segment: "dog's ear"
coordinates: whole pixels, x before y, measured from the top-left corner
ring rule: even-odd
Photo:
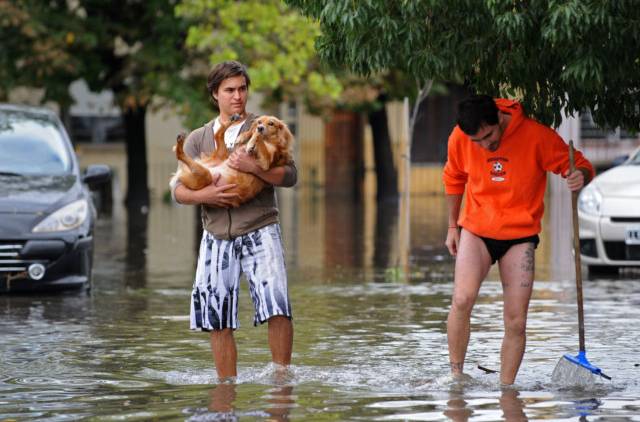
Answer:
[[[288,149],[284,151],[282,155],[282,159],[283,159],[285,164],[291,163],[293,160],[292,150]]]
[[[292,145],[294,141],[294,138],[287,125],[282,122],[279,122],[280,126],[280,134],[281,132],[280,142],[282,146],[287,148],[287,149],[291,148]]]
[[[279,166],[288,164],[293,161],[293,156],[291,148],[280,148],[274,153],[273,162],[273,166]]]
[[[276,151],[273,156],[273,160],[272,167],[277,166],[281,166],[287,164],[290,160],[289,161],[283,152],[284,151]]]

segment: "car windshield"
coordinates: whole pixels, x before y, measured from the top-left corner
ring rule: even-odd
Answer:
[[[43,115],[16,111],[0,111],[0,174],[9,175],[36,175],[45,174],[52,175],[69,173],[72,165],[69,153],[66,147],[66,142],[55,121]]]
[[[640,165],[640,150],[637,150],[636,152],[627,163],[627,164],[632,165]]]

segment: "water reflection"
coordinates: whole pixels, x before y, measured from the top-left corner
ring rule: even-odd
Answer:
[[[130,208],[127,213],[127,230],[126,255],[126,286],[132,288],[140,288],[145,287],[147,280],[147,265],[148,229],[148,209],[144,207],[142,208]]]
[[[294,386],[290,385],[288,386],[281,386],[272,388],[267,392],[268,394],[265,398],[268,404],[265,410],[269,415],[271,420],[278,421],[288,421],[291,409],[295,407],[295,397],[293,393]]]
[[[434,266],[440,266],[449,259],[444,244],[446,233],[446,204],[444,197],[436,196],[414,197],[411,202],[411,235],[409,240],[400,234],[400,205],[398,201],[377,201],[371,197],[364,197],[362,201],[354,203],[328,198],[319,197],[311,192],[302,191],[293,199],[280,193],[279,200],[287,261],[291,266],[305,268],[358,270],[359,274],[365,274],[376,281],[396,281],[402,277],[389,277],[390,273],[399,270],[403,261],[400,251],[411,250],[410,260],[414,268],[411,272],[417,274]],[[402,244],[408,240],[410,245]]]
[[[293,393],[294,388],[292,385],[272,386],[263,391],[261,397],[260,408],[252,411],[243,408],[243,403],[237,403],[239,400],[238,386],[234,383],[220,383],[208,392],[210,398],[207,414],[200,413],[189,420],[207,420],[236,421],[249,416],[260,416],[274,422],[289,421],[290,412],[296,405],[295,400],[296,398]]]
[[[602,401],[596,398],[588,398],[586,399],[577,400],[573,402],[577,415],[579,415],[580,421],[588,421],[587,416],[593,415],[598,408],[602,405]]]
[[[195,259],[195,211],[191,208],[154,202],[146,216],[129,216],[119,207],[97,222],[94,286],[90,294],[75,292],[60,295],[0,296],[0,419],[45,419],[232,420],[554,420],[583,418],[631,420],[640,410],[640,385],[638,381],[640,298],[637,272],[628,272],[616,279],[594,279],[585,284],[585,327],[590,358],[615,379],[590,391],[558,390],[549,380],[557,359],[578,345],[573,280],[552,277],[551,243],[537,250],[541,271],[535,285],[529,315],[527,349],[515,390],[500,390],[497,376],[471,372],[477,380],[463,388],[452,388],[448,378],[445,321],[450,301],[452,262],[442,251],[446,225],[446,204],[441,197],[415,197],[412,203],[411,263],[416,273],[407,280],[382,277],[398,261],[398,210],[367,199],[353,209],[339,203],[330,209],[321,197],[310,200],[301,193],[280,201],[296,329],[292,374],[284,383],[273,379],[265,327],[252,328],[249,294],[240,299],[241,328],[236,332],[240,353],[238,382],[234,385],[217,384],[206,335],[188,331],[188,309]],[[469,352],[469,369],[480,363],[492,368],[498,367],[502,325],[501,285],[491,275],[482,286]],[[548,220],[542,237],[550,238]]]
[[[523,421],[529,420],[524,410],[526,406],[524,400],[520,398],[520,392],[512,388],[503,388],[497,401],[500,409],[500,413],[491,410],[493,400],[479,399],[473,397],[473,395],[463,391],[451,392],[450,397],[446,404],[446,408],[442,414],[450,420],[456,422],[465,422],[476,419],[489,420],[502,420],[510,422]]]
[[[236,390],[237,386],[233,383],[220,383],[210,390],[210,403],[208,408],[210,412],[215,412],[217,415],[231,418],[233,415],[235,401],[237,396]]]
[[[467,401],[465,400],[463,395],[458,393],[453,395],[447,402],[447,407],[443,414],[453,421],[458,422],[464,422],[468,421],[473,414],[473,410],[469,407]]]
[[[509,388],[503,388],[499,402],[501,410],[502,408],[504,420],[509,421],[527,421],[528,419],[525,414],[524,409],[525,406],[523,400],[519,398],[520,393],[517,390]]]
[[[360,201],[356,203],[350,203],[343,200],[325,201],[325,211],[326,215],[325,220],[324,236],[325,242],[325,257],[324,262],[327,267],[337,267],[358,268],[363,266],[363,255],[364,215],[364,204]]]

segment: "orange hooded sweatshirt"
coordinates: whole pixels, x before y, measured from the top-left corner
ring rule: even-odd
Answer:
[[[511,120],[502,135],[498,150],[491,152],[476,144],[456,125],[448,140],[448,159],[443,172],[443,179],[446,193],[454,195],[466,193],[464,206],[458,219],[458,224],[478,236],[504,240],[528,237],[540,232],[544,206],[543,202],[547,181],[547,171],[562,175],[569,169],[569,157],[568,146],[554,130],[525,116],[519,102],[497,98],[496,103],[499,110],[511,115]],[[576,167],[588,168],[593,178],[594,172],[591,164],[580,152],[576,151],[575,158]]]

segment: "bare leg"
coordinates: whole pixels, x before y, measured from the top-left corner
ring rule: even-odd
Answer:
[[[490,256],[482,239],[463,229],[461,234],[455,266],[454,285],[451,307],[447,322],[447,332],[451,370],[454,375],[462,374],[464,361],[470,336],[470,319],[471,311],[475,303],[481,283],[489,271],[491,264]]]
[[[236,367],[237,359],[237,351],[232,328],[226,328],[221,330],[215,330],[211,332],[211,348],[218,376],[221,379],[238,376]]]
[[[272,355],[272,361],[277,364],[287,366],[291,363],[292,348],[293,342],[293,325],[291,320],[284,316],[273,316],[268,321],[268,340]]]
[[[504,303],[503,315],[505,332],[501,350],[501,366],[500,379],[503,384],[513,384],[523,357],[526,341],[526,324],[529,301],[531,296],[534,277],[534,266],[535,260],[534,247],[532,243],[524,243],[512,246],[506,254],[499,260],[499,266],[503,289]]]

